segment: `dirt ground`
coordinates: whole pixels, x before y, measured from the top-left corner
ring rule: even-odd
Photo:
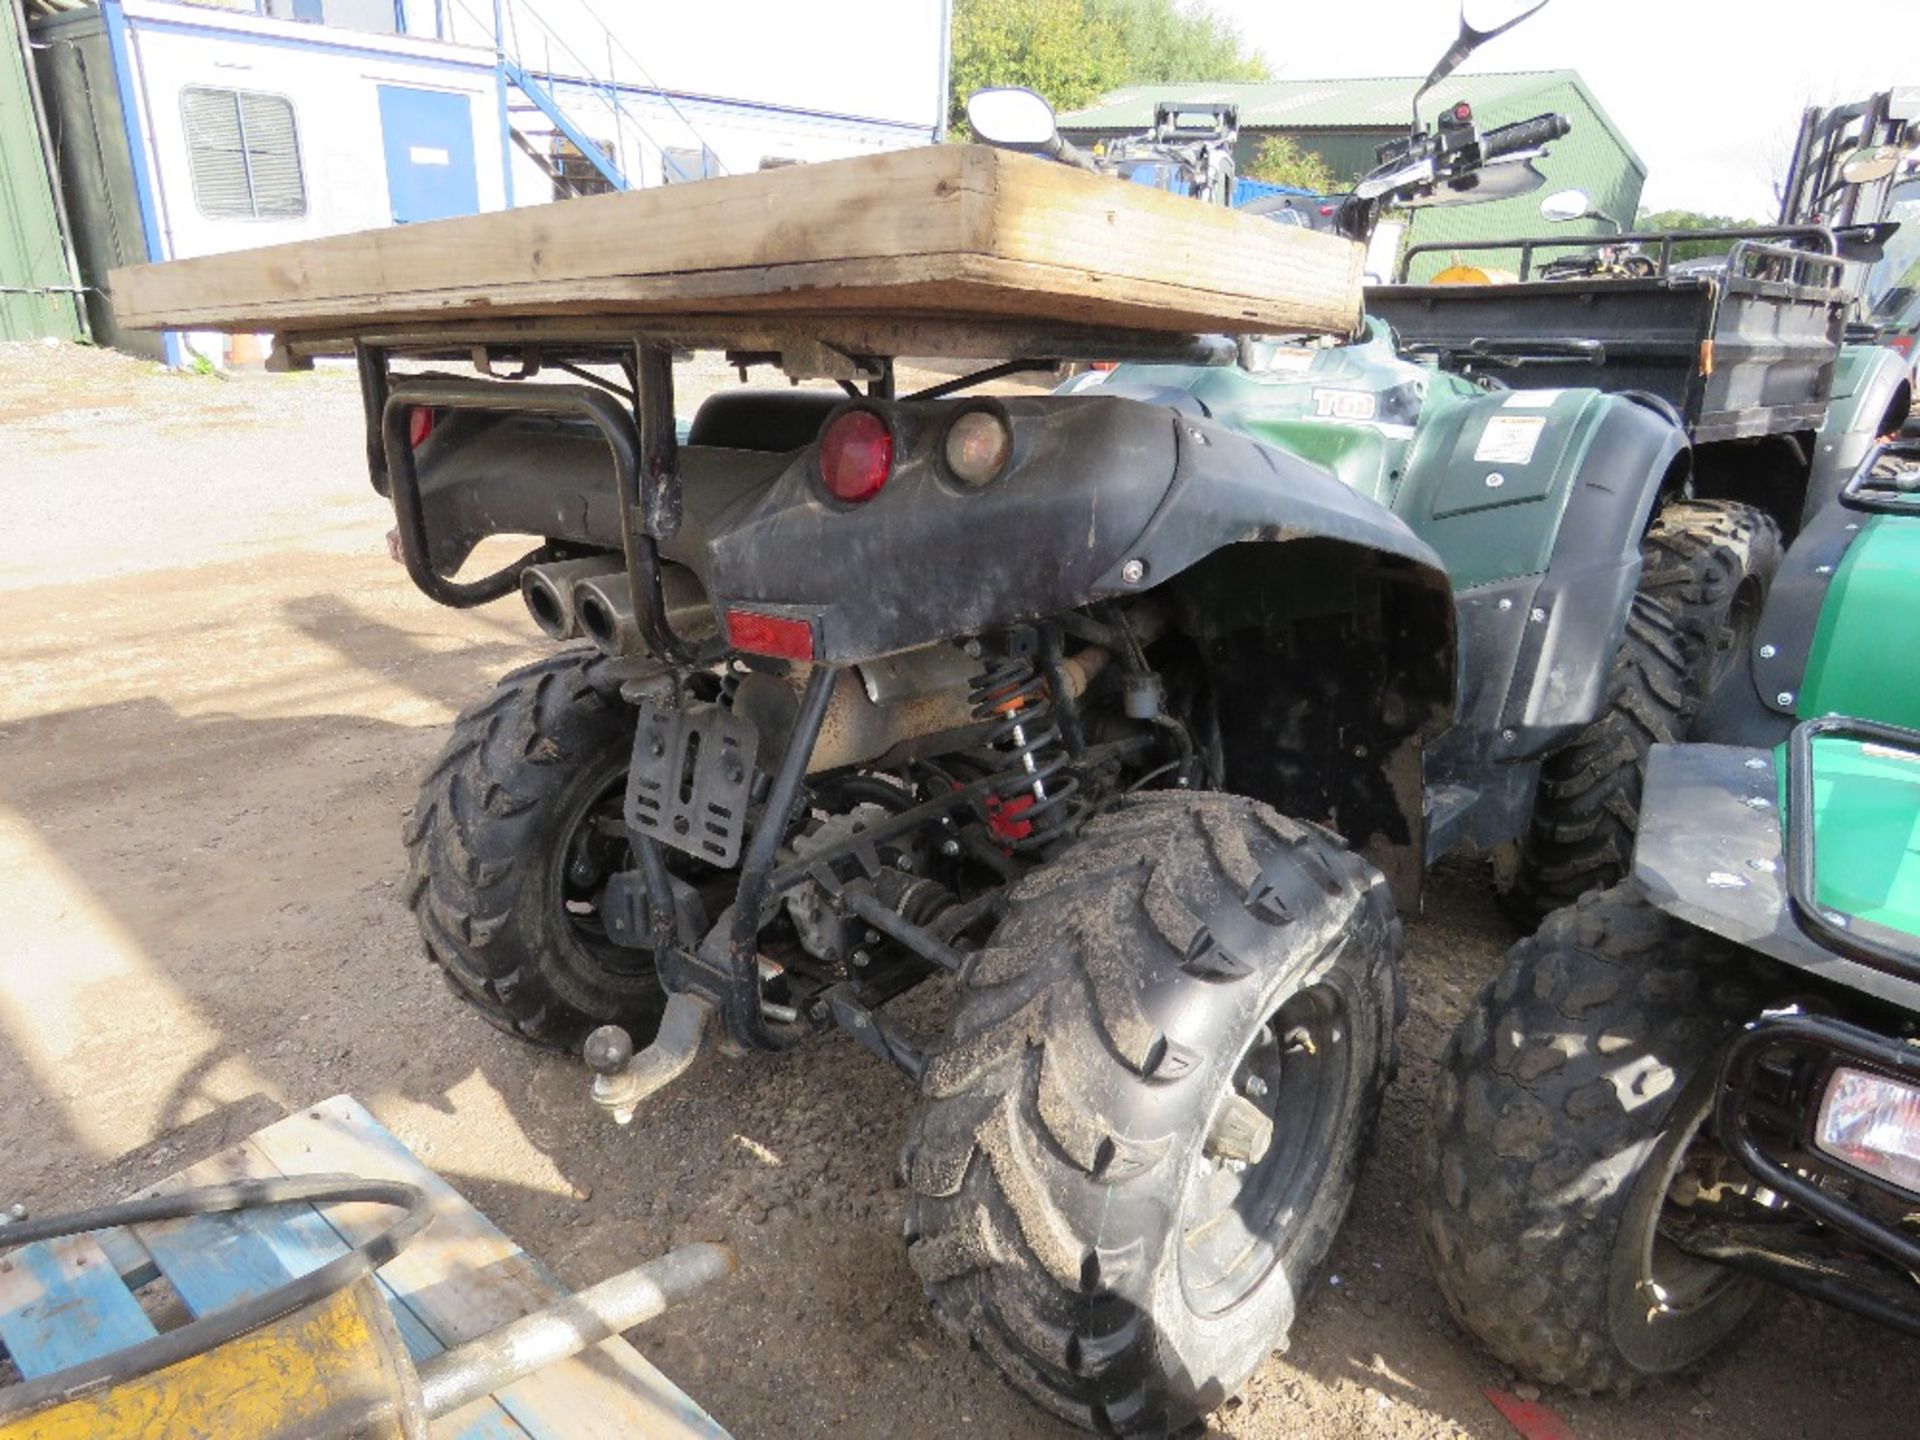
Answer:
[[[894,1072],[848,1043],[828,1040],[782,1058],[725,1059],[650,1103],[625,1131],[588,1104],[576,1064],[509,1043],[454,1002],[425,961],[397,894],[400,821],[453,713],[540,647],[516,602],[459,614],[427,604],[385,555],[390,515],[365,482],[356,394],[345,373],[224,379],[166,374],[140,362],[72,347],[0,346],[0,1158],[0,1200],[47,1213],[123,1194],[323,1097],[350,1091],[527,1248],[582,1284],[690,1238],[727,1238],[741,1251],[743,1274],[635,1335],[645,1351],[738,1436],[1062,1435],[933,1323],[905,1262],[895,1162],[913,1096]],[[1411,932],[1408,1060],[1386,1106],[1382,1135],[1321,1292],[1308,1300],[1292,1353],[1271,1361],[1215,1428],[1235,1437],[1501,1437],[1511,1433],[1480,1392],[1513,1381],[1452,1328],[1415,1248],[1413,1160],[1434,1055],[1467,999],[1513,939],[1472,865],[1444,868]],[[1697,1377],[1624,1401],[1545,1397],[1586,1438],[1910,1436],[1920,1344],[1784,1296]]]

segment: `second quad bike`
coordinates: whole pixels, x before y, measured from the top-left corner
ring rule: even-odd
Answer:
[[[469,606],[519,590],[543,630],[571,647],[512,675],[458,721],[409,821],[409,897],[431,957],[487,1020],[527,1040],[585,1053],[600,1103],[623,1117],[715,1046],[778,1052],[836,1028],[909,1076],[922,1097],[905,1145],[908,1253],[939,1314],[1038,1404],[1082,1427],[1129,1435],[1188,1425],[1227,1398],[1286,1337],[1344,1214],[1395,1054],[1400,923],[1432,861],[1465,843],[1499,845],[1551,812],[1567,875],[1621,862],[1646,749],[1682,732],[1771,578],[1773,526],[1758,510],[1688,500],[1688,439],[1662,404],[1590,389],[1528,394],[1392,361],[1379,334],[1308,346],[1188,336],[1137,342],[1146,359],[1208,362],[1222,378],[1317,366],[1308,401],[1337,424],[1223,424],[1195,391],[968,395],[1010,365],[897,394],[891,352],[798,350],[843,389],[717,393],[677,433],[669,331],[554,326],[533,346],[480,319],[363,337],[359,351],[374,481],[395,502],[397,553],[431,599]],[[1483,131],[1461,108],[1391,145],[1342,211],[1360,229],[1383,205],[1498,189],[1567,127],[1556,115]],[[914,1034],[887,1002],[940,975],[959,993],[944,1035]],[[541,537],[529,560],[477,581],[452,578],[478,543],[501,533]],[[1001,93],[998,119],[1033,149],[1058,148],[1049,113]],[[1065,350],[1039,331],[1021,366],[1114,355],[1104,334]],[[417,373],[478,351],[489,379]],[[1498,27],[1466,26],[1438,76]],[[543,365],[593,383],[527,383]]]
[[[1690,1366],[1733,1334],[1768,1284],[1785,1286],[1920,1335],[1920,765],[1920,691],[1903,616],[1920,598],[1920,444],[1883,446],[1792,547],[1752,644],[1703,713],[1700,742],[1654,749],[1632,874],[1623,886],[1587,895],[1514,949],[1452,1038],[1436,1085],[1424,1169],[1427,1255],[1456,1318],[1500,1358],[1533,1378],[1585,1391],[1627,1389]]]

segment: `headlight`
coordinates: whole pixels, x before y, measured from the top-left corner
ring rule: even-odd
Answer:
[[[1835,1070],[1821,1103],[1815,1135],[1817,1148],[1860,1171],[1920,1195],[1920,1088],[1864,1070],[1842,1067]]]

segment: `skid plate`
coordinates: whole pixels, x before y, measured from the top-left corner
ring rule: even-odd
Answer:
[[[625,820],[631,830],[720,867],[731,867],[739,860],[759,738],[757,727],[727,710],[711,704],[690,704],[674,710],[648,704],[641,708],[625,804]]]

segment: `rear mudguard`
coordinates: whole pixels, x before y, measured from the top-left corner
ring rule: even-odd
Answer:
[[[1623,395],[1568,391],[1554,406],[1568,406],[1572,427],[1554,476],[1510,518],[1504,556],[1484,552],[1485,532],[1464,539],[1481,553],[1473,561],[1474,582],[1458,595],[1458,625],[1463,677],[1455,726],[1428,755],[1428,784],[1436,797],[1428,840],[1430,860],[1461,843],[1484,850],[1518,836],[1527,825],[1534,799],[1536,763],[1599,716],[1641,571],[1640,545],[1660,497],[1684,484],[1690,453],[1683,432],[1660,410]],[[1460,418],[1469,427],[1477,423],[1478,404]]]
[[[819,483],[815,451],[797,452],[770,486],[741,500],[716,520],[708,549],[708,579],[718,607],[772,610],[813,623],[817,656],[845,664],[1159,587],[1229,544],[1317,538],[1399,561],[1441,597],[1447,590],[1439,558],[1394,514],[1358,496],[1321,468],[1206,421],[1133,400],[1089,395],[925,403],[856,402],[884,418],[894,435],[894,471],[877,498],[853,507],[831,500]],[[961,413],[986,405],[1011,421],[1015,449],[1005,474],[981,489],[952,479],[942,459],[946,429]]]
[[[1800,523],[1807,524],[1836,497],[1881,437],[1899,432],[1911,413],[1913,396],[1908,360],[1897,352],[1880,345],[1846,345],[1840,350],[1829,406],[1818,436]]]

